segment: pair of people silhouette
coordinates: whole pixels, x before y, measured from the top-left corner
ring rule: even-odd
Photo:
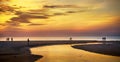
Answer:
[[[13,41],[13,40],[12,36],[10,39],[9,37],[5,39],[8,41]]]

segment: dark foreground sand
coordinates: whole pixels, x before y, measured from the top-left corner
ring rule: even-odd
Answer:
[[[120,44],[118,43],[114,43],[116,42],[109,44],[105,43],[101,44],[90,44],[80,45],[76,45],[72,46],[73,48],[80,49],[87,51],[94,52],[94,53],[98,53],[108,55],[116,56],[120,56]]]
[[[38,59],[42,58],[44,56],[36,55],[1,55],[0,58],[0,62],[34,62]]]

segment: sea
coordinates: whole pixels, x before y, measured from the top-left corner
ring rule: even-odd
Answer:
[[[102,37],[106,37],[106,41],[120,41],[120,36],[74,36],[72,37],[71,35],[72,40],[94,40],[101,41],[102,39]],[[25,40],[29,39],[33,41],[37,41],[42,40],[42,41],[51,40],[69,40],[71,38],[69,37],[11,37],[15,40],[13,41],[27,41]],[[5,39],[9,37],[0,37],[0,41],[5,41],[7,40]],[[11,38],[10,36],[9,38]]]

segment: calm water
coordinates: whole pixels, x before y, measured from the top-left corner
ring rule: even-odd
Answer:
[[[29,38],[31,40],[69,40],[69,37],[12,37],[15,38],[13,39],[17,41],[20,40],[27,40],[27,38]],[[81,36],[79,37],[72,37],[73,40],[101,40],[102,36]],[[107,36],[107,40],[120,40],[120,36]],[[0,37],[1,42],[3,39],[5,42],[6,38],[7,37]]]
[[[32,54],[41,55],[44,57],[35,61],[36,62],[120,62],[120,57],[114,56],[104,55],[90,52],[78,49],[75,49],[70,46],[72,45],[55,45],[51,46],[47,46],[34,48],[31,48]]]

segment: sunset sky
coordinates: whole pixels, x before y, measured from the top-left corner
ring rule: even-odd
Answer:
[[[119,27],[120,21],[120,0],[0,0],[0,36],[109,36],[120,35],[120,25]]]

